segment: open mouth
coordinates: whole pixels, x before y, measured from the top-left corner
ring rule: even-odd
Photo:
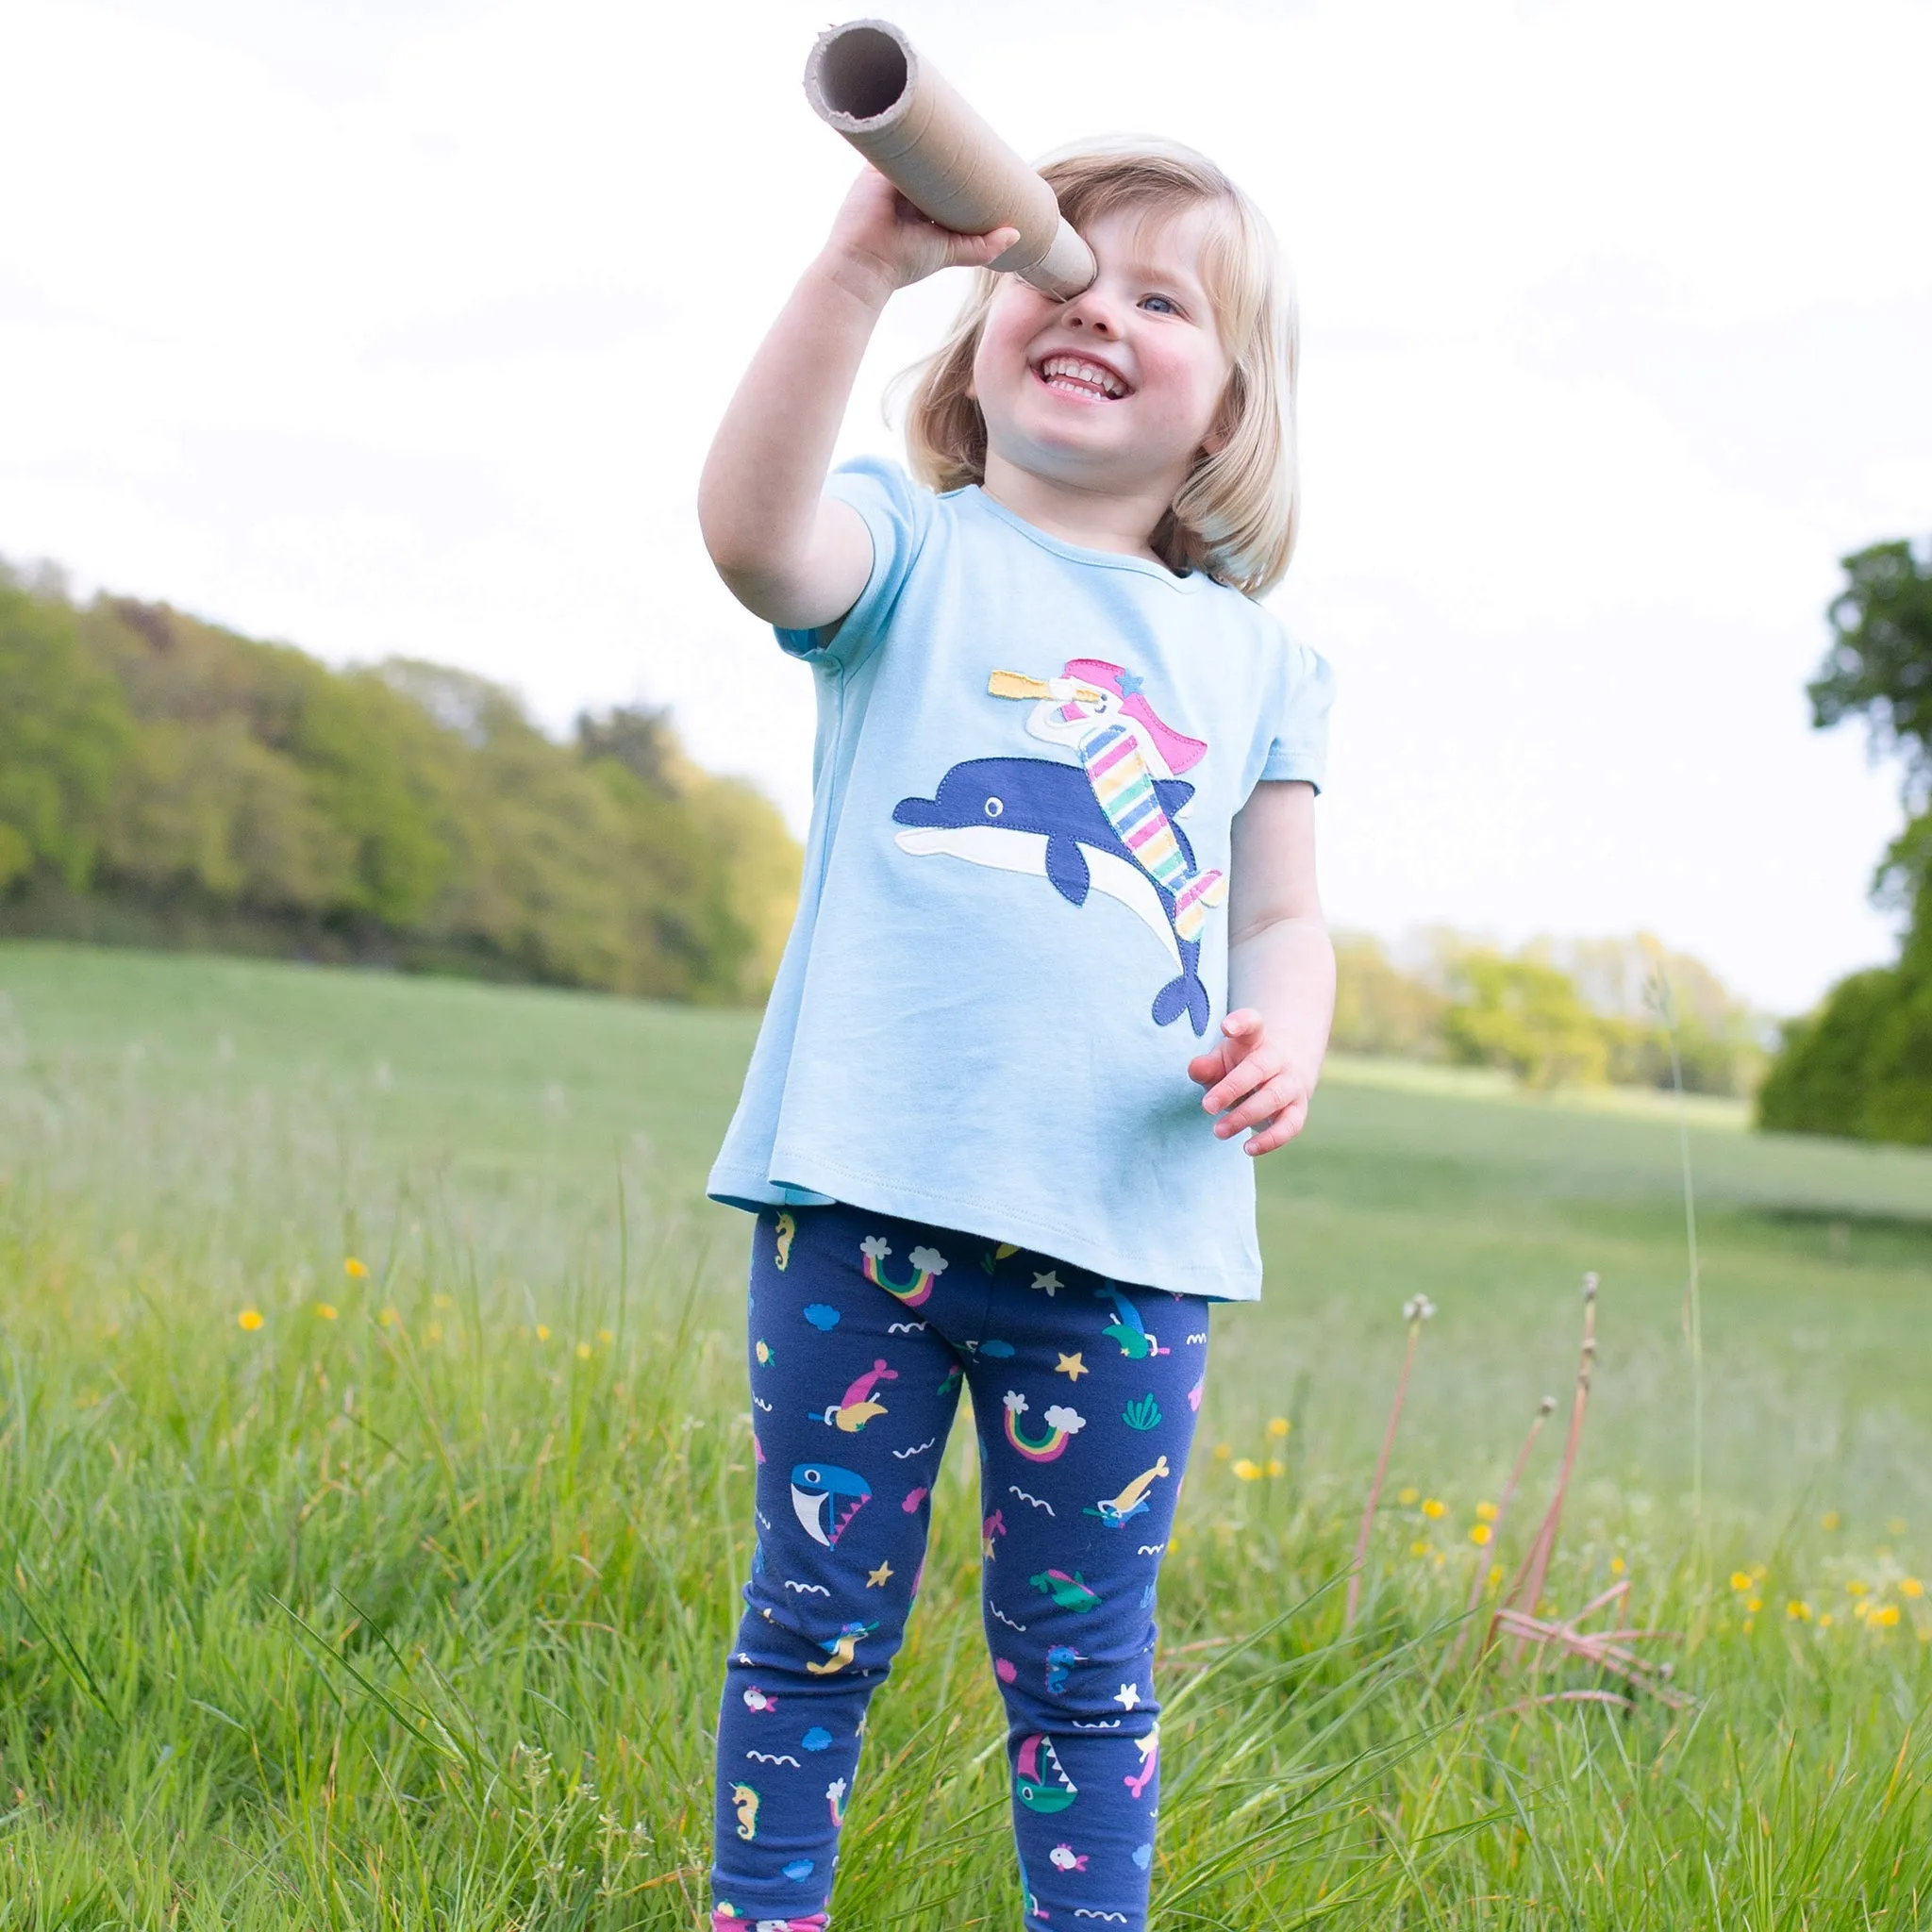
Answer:
[[[1105,402],[1121,399],[1131,392],[1129,385],[1113,369],[1090,358],[1067,354],[1057,354],[1044,358],[1034,369],[1035,375],[1047,389],[1086,401]]]

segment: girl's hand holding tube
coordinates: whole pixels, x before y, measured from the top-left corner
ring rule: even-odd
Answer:
[[[826,269],[842,279],[850,273],[870,283],[880,304],[891,294],[948,267],[983,267],[1018,242],[1019,229],[1006,226],[979,236],[956,234],[926,218],[869,163],[855,181],[834,223],[824,259]]]
[[[1228,1013],[1223,1023],[1224,1041],[1190,1061],[1189,1076],[1208,1090],[1203,1098],[1203,1108],[1217,1117],[1212,1130],[1220,1140],[1252,1128],[1243,1150],[1253,1157],[1271,1152],[1291,1140],[1305,1125],[1314,1081],[1297,1066],[1287,1048],[1271,1038],[1261,1015],[1250,1008]]]

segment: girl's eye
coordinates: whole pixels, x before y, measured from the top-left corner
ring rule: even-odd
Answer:
[[[1141,306],[1157,313],[1177,314],[1180,312],[1176,304],[1170,298],[1164,295],[1153,294],[1142,298]]]

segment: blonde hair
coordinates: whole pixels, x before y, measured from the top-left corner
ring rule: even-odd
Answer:
[[[1255,597],[1279,582],[1293,552],[1298,510],[1295,422],[1297,327],[1293,299],[1272,231],[1257,207],[1216,165],[1191,149],[1152,139],[1063,150],[1041,166],[1067,219],[1076,229],[1119,208],[1178,211],[1205,205],[1215,216],[1201,258],[1204,281],[1231,365],[1220,423],[1226,441],[1211,455],[1204,449],[1151,538],[1153,550],[1175,572],[1195,569]],[[933,356],[915,367],[906,426],[909,461],[921,480],[939,491],[984,482],[987,447],[985,418],[970,391],[979,338],[1001,277],[982,269],[949,336]]]

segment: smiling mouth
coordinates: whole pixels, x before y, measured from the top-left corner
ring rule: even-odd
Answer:
[[[1043,386],[1058,392],[1086,401],[1107,402],[1120,399],[1130,393],[1129,387],[1114,371],[1087,358],[1062,354],[1045,357],[1033,372]]]

